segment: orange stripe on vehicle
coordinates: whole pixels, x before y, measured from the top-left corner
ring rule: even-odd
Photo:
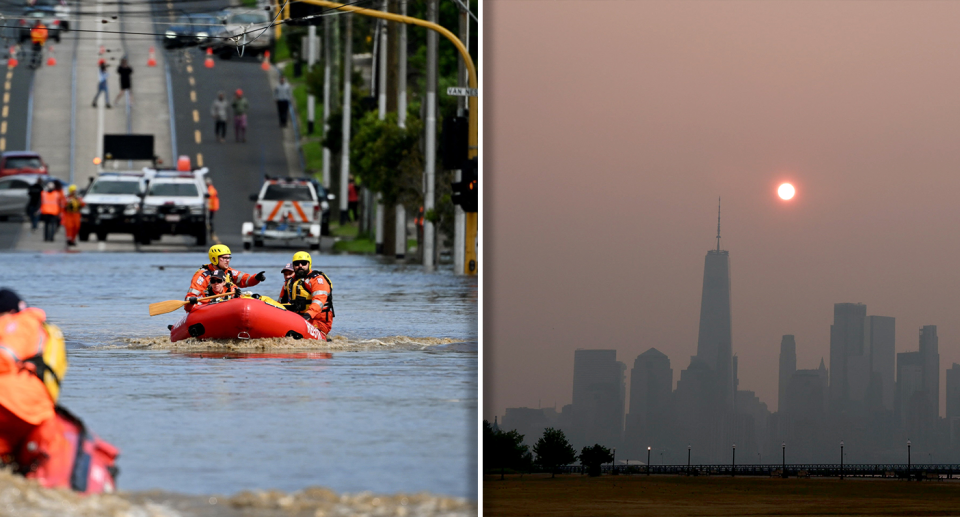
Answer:
[[[280,209],[283,203],[284,202],[277,202],[274,209],[271,212],[267,218],[268,221],[273,221],[275,216],[276,216]]]
[[[298,201],[292,201],[292,203],[301,218],[302,222],[307,222],[308,220],[307,216],[306,216],[301,207]]]

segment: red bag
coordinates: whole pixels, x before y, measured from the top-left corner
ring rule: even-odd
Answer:
[[[87,494],[115,492],[118,472],[115,462],[119,454],[118,449],[88,431],[82,421],[64,408],[56,406],[56,417],[62,429],[67,445],[56,451],[42,451],[49,456],[54,453],[57,457],[50,457],[36,468],[25,474],[27,478],[36,479],[43,486],[49,488],[70,488],[75,491]]]

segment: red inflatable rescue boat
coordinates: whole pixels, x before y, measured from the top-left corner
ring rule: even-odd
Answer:
[[[235,298],[223,302],[200,306],[194,309],[172,327],[170,336],[172,343],[192,337],[200,339],[246,339],[288,337],[304,339],[326,340],[326,336],[297,313],[285,310],[254,298]]]

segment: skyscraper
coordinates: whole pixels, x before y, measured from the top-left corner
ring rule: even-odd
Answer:
[[[731,367],[732,359],[732,338],[729,259],[728,251],[720,249],[720,227],[718,210],[718,223],[717,248],[706,253],[704,270],[697,352],[697,357],[716,373],[717,388],[726,407],[732,405],[734,393]]]
[[[616,350],[593,350],[579,349],[575,351],[573,392],[574,430],[572,441],[576,447],[598,443],[607,447],[616,447],[620,442],[623,426],[625,389],[625,365],[616,360]]]
[[[673,379],[669,358],[654,347],[637,356],[631,373],[630,392],[630,409],[627,418],[626,430],[628,446],[632,446],[632,450],[639,452],[649,446],[662,447],[669,432],[669,426],[671,422]]]
[[[932,406],[934,422],[939,415],[940,406],[939,401],[939,361],[937,327],[934,325],[925,325],[920,330],[920,341],[919,345],[920,353],[923,358],[923,387],[930,399]]]
[[[830,410],[839,412],[847,409],[851,401],[862,401],[869,383],[870,373],[869,357],[864,355],[864,329],[866,314],[866,306],[862,304],[838,303],[834,305],[834,322],[831,326],[830,357]]]
[[[882,316],[868,316],[865,321],[865,328],[864,333],[865,347],[870,356],[870,360],[872,376],[870,385],[878,393],[871,393],[877,400],[879,406],[888,411],[893,411],[894,407],[895,375],[896,366],[895,339],[895,318]]]
[[[794,372],[796,371],[796,344],[794,335],[784,335],[781,341],[779,363],[779,381],[778,404],[778,411],[782,411],[784,407],[786,389]]]

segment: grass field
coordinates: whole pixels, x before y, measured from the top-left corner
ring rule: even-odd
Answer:
[[[914,515],[935,516],[960,515],[960,481],[905,482],[900,480],[846,479],[806,479],[646,476],[642,475],[589,477],[577,475],[559,475],[553,479],[547,474],[508,475],[502,482],[499,475],[485,475],[483,489],[484,516],[603,516],[626,515],[659,516],[757,516],[780,515],[855,516],[893,516]]]

